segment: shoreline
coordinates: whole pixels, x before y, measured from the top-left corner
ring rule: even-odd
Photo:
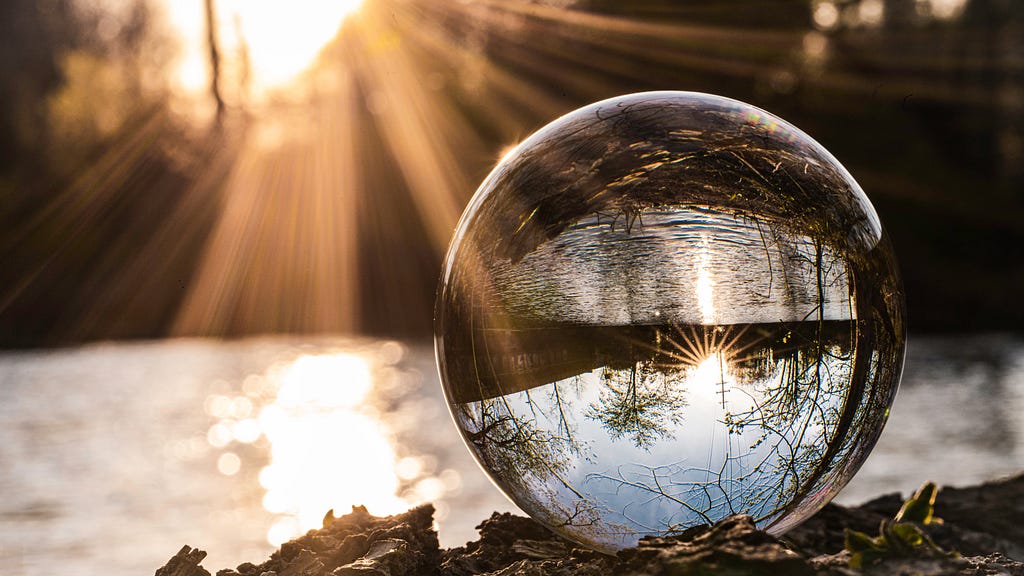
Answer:
[[[860,568],[851,568],[846,533],[850,530],[877,536],[880,523],[897,515],[903,502],[898,494],[886,494],[854,508],[831,504],[779,539],[755,528],[748,516],[730,516],[711,527],[699,526],[670,537],[646,537],[635,548],[623,549],[614,557],[578,547],[530,519],[496,511],[478,526],[479,539],[454,548],[441,549],[433,525],[433,507],[429,504],[389,517],[373,517],[361,506],[338,518],[328,511],[322,527],[284,544],[261,564],[245,563],[233,569],[218,569],[216,576],[541,576],[594,576],[602,574],[744,575],[819,576],[848,576],[856,574],[942,576],[1024,576],[1024,474],[967,488],[941,488],[934,505],[936,520],[918,526],[935,548],[919,547],[889,554]],[[156,576],[210,576],[201,563],[207,553],[186,545],[164,566],[156,571]]]

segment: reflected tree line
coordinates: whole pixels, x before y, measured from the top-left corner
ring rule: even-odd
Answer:
[[[578,376],[520,393],[520,401],[503,395],[458,407],[465,435],[490,470],[504,483],[509,483],[517,499],[541,499],[543,511],[572,511],[564,519],[557,513],[546,520],[552,525],[579,521],[579,507],[586,505],[593,515],[608,511],[607,505],[586,495],[602,483],[616,485],[615,491],[641,493],[641,500],[665,499],[709,522],[728,513],[751,513],[768,522],[829,479],[850,448],[864,449],[857,428],[876,406],[867,405],[851,383],[856,323],[832,321],[785,326],[779,335],[779,327],[751,326],[727,327],[716,337],[736,347],[713,351],[722,356],[723,371],[716,372],[721,381],[693,381],[694,365],[684,360],[676,345],[699,346],[680,337],[680,327],[658,328],[664,348],[652,352],[639,345],[631,360],[616,359],[621,368],[607,366],[596,371],[597,399],[579,406],[586,378]],[[729,451],[717,455],[713,470],[677,463],[649,467],[638,462],[660,442],[705,437],[707,430],[687,429],[687,411],[694,386],[722,386],[722,410],[717,417]],[[578,462],[599,460],[610,444],[626,442],[637,450],[636,462],[601,462],[616,471],[573,481],[567,479]],[[580,433],[579,426],[586,420],[598,422],[607,435],[607,441]],[[644,526],[653,533],[690,527],[693,516],[683,513],[679,525]],[[725,395],[747,395],[750,408],[735,408]],[[709,459],[719,447],[707,446]],[[845,424],[848,412],[857,419]],[[714,327],[689,330],[714,332]]]

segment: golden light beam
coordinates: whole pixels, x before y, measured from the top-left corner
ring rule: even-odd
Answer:
[[[154,273],[154,265],[180,271],[186,270],[195,246],[203,237],[197,231],[215,212],[218,189],[224,182],[234,160],[238,142],[231,133],[226,132],[212,135],[203,140],[200,154],[205,158],[203,171],[198,174],[174,205],[155,222],[150,222],[150,234],[131,237],[132,253],[124,258],[113,249],[104,254],[98,266],[109,272],[109,289],[98,296],[92,307],[83,311],[80,325],[71,329],[76,337],[87,337],[96,325],[107,325],[113,334],[131,334],[136,318],[156,314],[163,314],[164,310],[153,310],[150,295],[168,291],[167,281],[180,281],[181,288],[185,287],[184,281],[168,273]]]
[[[494,126],[508,141],[517,142],[525,136],[524,129],[533,126],[542,120],[556,117],[572,108],[572,102],[563,94],[554,93],[499,66],[480,51],[466,47],[448,30],[436,23],[426,24],[407,8],[392,10],[393,18],[400,35],[406,41],[406,45],[421,52],[421,59],[426,62],[441,62],[448,66],[450,73],[466,79],[466,83],[471,85],[466,89],[482,106],[477,107],[477,112],[486,117],[490,126]]]
[[[330,103],[307,107],[307,112],[293,110],[294,118],[282,113],[257,125],[244,145],[224,192],[224,209],[174,327],[176,334],[228,334],[291,331],[317,332],[354,330],[359,323],[355,208],[361,185],[356,150],[357,142],[354,85],[349,76],[341,75],[338,98]],[[260,143],[260,129],[287,134],[288,142]],[[285,128],[275,128],[272,122],[282,122]]]
[[[569,25],[583,29],[599,31],[603,34],[616,34],[640,36],[652,39],[674,39],[684,41],[698,41],[705,45],[716,42],[726,45],[733,45],[738,42],[755,43],[761,46],[787,47],[793,38],[790,31],[766,30],[674,22],[666,24],[570,9],[545,4],[520,2],[513,0],[479,0],[480,4],[528,16],[537,20]]]
[[[357,49],[351,51],[354,67],[367,93],[386,98],[385,107],[375,118],[380,134],[392,152],[426,228],[432,246],[437,254],[444,253],[472,186],[463,162],[456,156],[456,150],[478,150],[484,147],[478,136],[453,109],[451,101],[427,96],[430,92],[418,70],[392,29],[381,22],[381,18],[363,17],[351,28],[352,42]]]

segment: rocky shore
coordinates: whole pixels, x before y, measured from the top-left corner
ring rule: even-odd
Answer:
[[[216,576],[538,576],[659,575],[700,576],[711,575],[848,576],[860,574],[895,576],[1024,576],[1024,474],[1012,478],[968,488],[947,488],[940,491],[933,506],[925,502],[926,511],[904,503],[900,495],[890,494],[851,508],[831,504],[800,526],[779,539],[756,529],[748,516],[732,516],[711,527],[698,527],[672,537],[644,538],[639,545],[610,556],[579,548],[528,518],[495,513],[478,526],[480,539],[449,550],[440,549],[433,525],[433,509],[429,504],[395,516],[375,517],[359,506],[340,518],[328,512],[323,527],[282,545],[267,561],[217,571]],[[201,564],[207,553],[185,545],[166,565],[156,571],[156,576],[211,576]]]

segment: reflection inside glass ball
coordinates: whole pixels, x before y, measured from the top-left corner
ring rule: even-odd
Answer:
[[[754,107],[722,97],[684,92],[653,92],[614,98],[574,111],[540,130],[507,155],[480,187],[463,216],[447,256],[437,302],[435,333],[439,369],[452,413],[468,446],[495,483],[530,516],[577,542],[606,552],[634,545],[641,536],[672,534],[734,514],[747,514],[772,533],[785,532],[827,503],[852,477],[879,436],[898,384],[906,339],[903,295],[892,250],[871,204],[853,178],[824,148],[785,121]]]

